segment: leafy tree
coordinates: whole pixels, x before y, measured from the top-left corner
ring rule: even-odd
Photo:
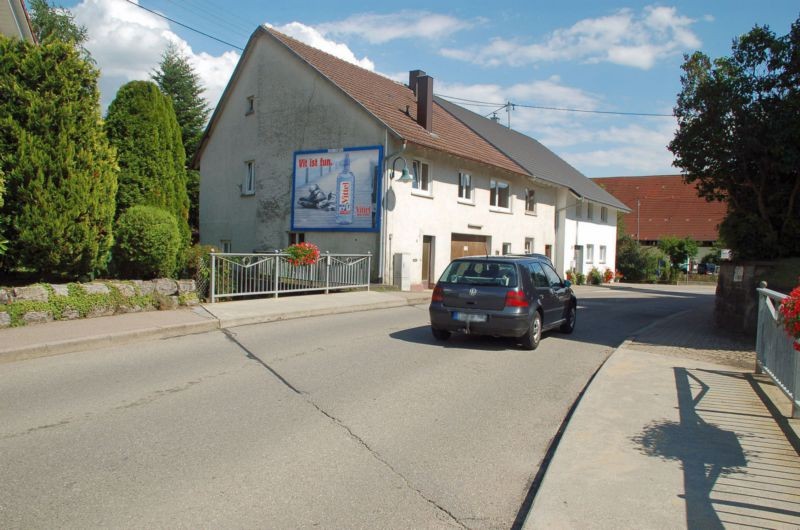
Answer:
[[[0,158],[0,212],[2,210],[4,199],[3,197],[5,192],[4,179],[4,174],[2,170],[2,161]],[[2,225],[2,220],[0,217],[0,256],[4,255],[7,249],[7,245],[8,241],[3,238]]]
[[[624,218],[625,218],[625,214],[623,211],[617,210],[617,241],[619,242],[626,234],[626,228]]]
[[[731,56],[712,60],[700,51],[686,57],[683,66],[682,87],[675,110],[680,126],[669,148],[676,156],[675,165],[683,170],[685,182],[696,184],[700,196],[710,201],[725,201],[728,205],[728,213],[719,230],[739,258],[769,258],[800,255],[800,17],[786,36],[778,37],[766,26],[757,26],[734,41]]]
[[[159,207],[173,214],[178,222],[183,248],[187,247],[190,239],[190,233],[187,221],[189,207],[186,182],[185,153],[181,140],[180,131],[170,99],[154,83],[147,81],[132,81],[122,86],[109,107],[106,122],[106,129],[111,142],[117,149],[120,169],[117,197],[117,216],[134,205],[147,205]]]
[[[39,42],[43,43],[49,39],[55,39],[71,43],[79,49],[86,59],[90,58],[89,52],[83,46],[88,38],[88,32],[86,27],[75,23],[74,16],[67,10],[63,8],[57,8],[45,0],[29,0],[31,12],[31,23],[34,34]]]
[[[634,282],[647,281],[655,281],[657,278],[657,273],[660,255],[657,249],[644,247],[630,235],[624,235],[618,243],[616,269],[621,272],[625,280]]]
[[[698,246],[696,241],[688,237],[682,239],[672,236],[664,236],[658,243],[658,247],[669,259],[673,270],[678,269],[682,264],[686,263],[688,259],[695,256],[697,252]]]
[[[164,53],[158,70],[154,71],[151,77],[165,94],[171,97],[178,122],[181,128],[181,135],[186,155],[187,166],[197,150],[204,131],[210,108],[202,96],[204,90],[196,73],[186,57],[174,44],[170,44]],[[187,174],[187,189],[190,203],[189,222],[194,231],[199,229],[199,171],[188,169]]]
[[[104,133],[100,117],[97,83],[98,72],[71,44],[52,39],[39,46],[0,37],[0,133],[0,168],[5,174],[7,191],[0,215],[5,225],[5,236],[10,240],[5,266],[32,268],[44,276],[78,277],[105,268],[112,239],[112,227],[117,180],[115,155]]]

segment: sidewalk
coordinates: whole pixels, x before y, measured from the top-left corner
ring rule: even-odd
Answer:
[[[789,402],[768,379],[752,375],[754,358],[751,344],[720,333],[711,324],[710,307],[699,307],[653,324],[616,350],[596,376],[577,407],[556,450],[523,528],[719,528],[726,526],[769,528],[800,528],[800,458],[758,394],[770,393],[780,406]],[[788,420],[797,429],[799,420]]]
[[[343,313],[427,303],[430,299],[430,292],[368,291],[353,291],[340,293],[268,298],[211,304],[188,309],[134,313],[97,318],[54,322],[0,330],[0,364],[31,358],[67,353],[81,350],[122,344],[141,340],[165,338],[209,331],[214,329],[337,313]]]

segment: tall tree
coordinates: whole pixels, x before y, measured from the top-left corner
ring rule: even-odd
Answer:
[[[786,36],[778,37],[765,26],[757,26],[734,41],[731,56],[713,60],[699,52],[685,58],[683,66],[682,87],[675,110],[680,126],[669,148],[676,156],[675,165],[683,170],[685,181],[696,184],[699,195],[707,199],[727,202],[728,213],[720,228],[721,235],[740,258],[773,258],[779,256],[800,256],[800,17]]]
[[[178,122],[181,128],[181,135],[186,155],[187,165],[197,151],[209,113],[209,107],[202,95],[204,90],[196,73],[186,57],[175,44],[170,44],[164,53],[158,69],[154,71],[151,77],[165,94],[171,97]],[[187,189],[190,203],[189,224],[195,231],[199,229],[199,171],[188,169],[187,174]]]
[[[186,182],[185,155],[180,130],[170,98],[162,93],[154,83],[147,81],[133,81],[121,86],[109,107],[106,122],[106,130],[111,142],[117,149],[120,170],[117,197],[117,215],[133,205],[146,205],[159,207],[172,213],[177,219],[184,247],[190,240],[188,221],[189,205]]]
[[[91,57],[84,45],[88,38],[88,32],[85,26],[77,24],[74,20],[74,16],[66,9],[62,7],[56,7],[45,0],[30,0],[29,4],[31,9],[31,22],[34,34],[39,42],[44,42],[49,39],[56,39],[71,43],[79,49],[87,60]]]
[[[73,44],[51,39],[39,46],[0,37],[0,131],[0,169],[5,173],[7,192],[0,212],[9,244],[5,265],[32,268],[44,276],[78,277],[105,268],[112,239],[112,227],[117,180],[115,155],[102,128],[97,85],[98,71],[80,56]]]

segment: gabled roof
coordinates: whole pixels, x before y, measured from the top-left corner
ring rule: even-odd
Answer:
[[[626,211],[630,210],[620,200],[598,186],[576,169],[536,140],[532,138],[436,96],[436,102],[501,151],[528,171],[533,177],[568,188],[578,196]]]
[[[261,26],[260,30],[275,38],[360,104],[403,139],[418,145],[455,155],[470,160],[495,166],[509,171],[526,175],[526,171],[513,161],[495,149],[484,140],[435,103],[433,107],[433,132],[428,131],[416,122],[417,103],[413,91],[407,86],[347,62],[303,43],[273,29]]]
[[[258,38],[274,39],[315,70],[358,104],[400,139],[422,147],[431,149],[528,177],[533,177],[570,189],[579,196],[624,210],[625,206],[537,141],[518,132],[508,129],[452,103],[434,97],[432,131],[428,131],[416,122],[417,101],[412,88],[347,62],[265,26],[259,26],[250,39],[215,112],[212,116],[192,165],[196,167],[207,139],[212,130],[218,114],[238,76],[240,68]]]
[[[625,231],[636,238],[638,228],[639,239],[654,241],[666,236],[689,237],[699,241],[714,241],[718,239],[718,227],[726,215],[726,204],[721,202],[709,202],[698,196],[694,185],[684,183],[681,175],[665,175],[661,176],[617,177],[598,178],[593,181],[630,206],[632,210],[624,217]]]

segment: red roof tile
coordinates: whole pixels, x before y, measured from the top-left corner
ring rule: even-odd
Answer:
[[[624,216],[626,233],[635,237],[638,231],[640,240],[658,240],[665,236],[690,237],[699,241],[714,241],[718,239],[718,227],[726,213],[726,204],[719,202],[708,202],[698,196],[694,185],[684,183],[680,175],[668,175],[666,176],[620,177],[598,178],[593,180],[597,184],[626,204],[632,211]]]
[[[335,57],[270,28],[261,26],[263,30],[277,39],[340,88],[403,138],[412,143],[448,153],[473,161],[490,165],[524,175],[529,173],[434,102],[432,134],[416,122],[416,99],[412,90],[404,85]]]

